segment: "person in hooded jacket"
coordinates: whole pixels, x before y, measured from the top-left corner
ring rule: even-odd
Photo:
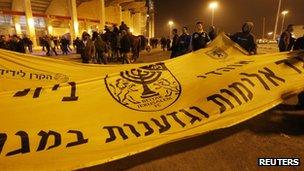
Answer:
[[[89,63],[91,59],[92,59],[95,54],[95,47],[93,42],[90,37],[90,36],[87,32],[83,32],[82,36],[81,47],[82,47],[81,49],[81,53],[82,63]]]
[[[247,22],[243,25],[242,30],[243,31],[235,33],[231,38],[231,40],[232,40],[238,44],[247,51],[250,55],[254,55],[257,54],[257,46],[255,37],[252,33],[253,27],[254,29],[254,24],[251,22]]]

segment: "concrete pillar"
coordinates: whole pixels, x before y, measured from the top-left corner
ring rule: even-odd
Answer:
[[[44,19],[46,26],[47,31],[46,29],[47,35],[51,36],[49,35],[53,35],[53,28],[52,24],[51,19],[47,17],[47,18]]]
[[[116,11],[118,15],[118,24],[119,24],[123,21],[122,16],[122,8],[119,4],[118,6],[117,4]]]
[[[126,22],[124,23],[128,25],[128,27],[132,28],[131,23],[131,12],[129,10],[126,10],[122,11],[122,21]]]
[[[134,15],[135,14],[131,13],[130,18],[130,26],[129,27],[133,29],[134,27]]]
[[[150,15],[149,13],[149,18],[148,22],[149,20],[148,25],[148,37],[153,38],[151,37],[155,37],[155,27],[154,14],[152,13]]]
[[[15,34],[20,36],[21,34],[22,36],[22,32],[20,22],[20,17],[18,16],[13,16],[13,21],[15,29]]]
[[[23,5],[25,13],[26,20],[27,32],[27,33],[29,37],[32,41],[33,42],[33,46],[37,46],[37,43],[35,31],[35,25],[33,16],[32,11],[31,4],[30,0],[23,0]]]
[[[155,17],[153,13],[151,20],[151,37],[155,37]]]
[[[99,0],[99,14],[100,26],[99,24],[100,30],[103,30],[105,27],[106,20],[105,11],[105,0]]]
[[[69,13],[71,17],[70,28],[70,32],[72,40],[79,36],[79,24],[78,20],[77,11],[76,0],[66,0],[68,1],[68,5]]]
[[[140,35],[142,31],[141,32],[142,26],[142,16],[140,12],[138,12],[134,14],[134,28],[133,28],[135,36],[136,35]]]

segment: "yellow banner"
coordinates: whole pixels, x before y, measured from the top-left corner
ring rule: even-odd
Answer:
[[[88,167],[104,163],[128,156],[174,141],[201,134],[210,131],[231,126],[251,118],[281,103],[285,98],[302,90],[304,85],[303,53],[282,53],[254,56],[246,56],[244,52],[224,35],[221,35],[207,48],[175,59],[157,63],[116,66],[106,66],[86,65],[19,54],[0,50],[0,109],[1,113],[0,128],[0,170],[68,170]]]

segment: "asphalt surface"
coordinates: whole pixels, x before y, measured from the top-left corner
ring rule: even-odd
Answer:
[[[164,145],[152,150],[116,161],[82,170],[95,171],[99,171],[103,170],[108,171],[124,170],[135,171],[190,171],[229,170],[233,171],[244,170],[276,170],[304,170],[304,111],[298,111],[297,115],[293,115],[288,112],[278,112],[275,108],[248,121],[232,127],[215,131],[192,138]],[[257,167],[257,159],[262,157],[284,158],[293,157],[300,158],[302,166],[298,167]],[[153,62],[168,59],[170,54],[169,52],[163,52],[160,49],[154,50],[150,53],[144,52],[141,57],[137,62]],[[259,53],[269,53],[277,51],[276,45],[261,45],[259,49]],[[55,57],[61,59],[79,61],[79,56],[71,55]]]

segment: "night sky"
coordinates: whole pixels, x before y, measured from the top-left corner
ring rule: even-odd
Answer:
[[[262,29],[263,17],[266,17],[266,33],[273,31],[274,27],[278,3],[278,0],[218,0],[219,6],[215,14],[215,24],[219,29],[228,33],[233,33],[240,30],[243,22],[250,21],[254,22],[255,26],[254,31],[257,37],[262,37]],[[204,22],[206,27],[211,24],[211,10],[207,7],[210,1],[206,0],[155,0],[155,6],[156,12],[155,17],[156,37],[168,36],[169,30],[168,21],[171,20],[175,22],[175,28],[181,29],[182,26],[188,26],[192,34],[194,30],[195,23],[200,20]],[[285,23],[286,25],[290,23],[297,25],[304,24],[304,0],[282,0],[282,5],[281,10],[288,9],[289,13],[286,17]],[[282,16],[279,21],[278,31],[280,31],[282,18]]]

